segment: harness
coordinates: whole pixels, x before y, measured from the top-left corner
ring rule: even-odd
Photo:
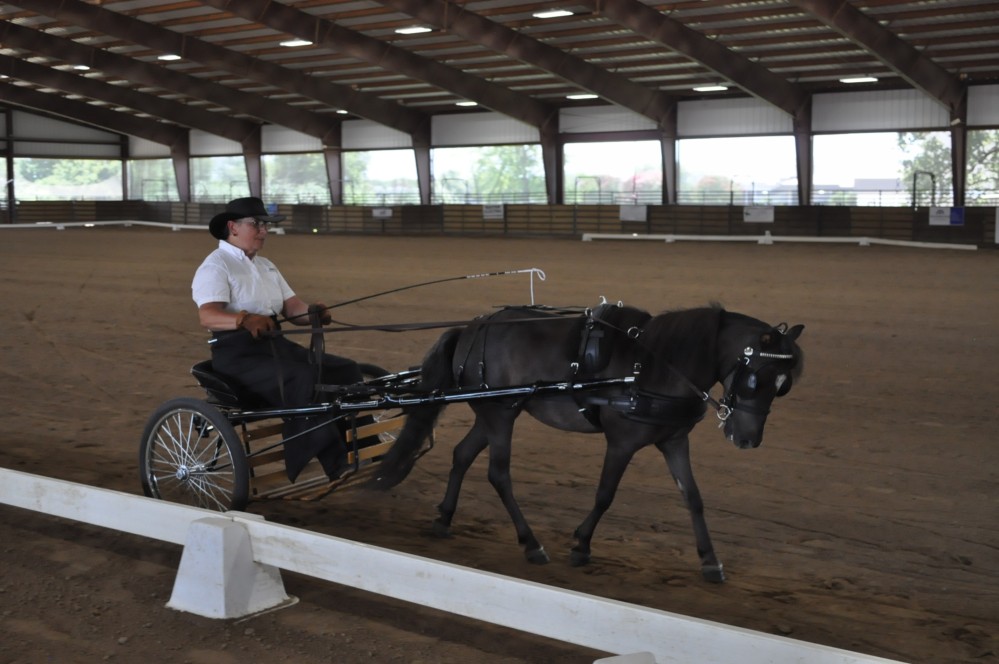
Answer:
[[[794,360],[794,354],[758,350],[752,346],[745,347],[742,355],[721,381],[727,387],[721,398],[717,400],[707,391],[702,390],[681,371],[668,362],[664,362],[665,366],[685,383],[697,396],[681,397],[657,393],[637,387],[637,379],[646,360],[652,356],[652,351],[638,341],[644,329],[632,327],[625,331],[629,339],[634,340],[641,353],[633,365],[634,381],[626,394],[607,397],[585,394],[577,398],[581,412],[596,428],[601,428],[597,406],[609,407],[628,419],[650,424],[692,427],[704,417],[708,403],[715,409],[721,427],[736,409],[758,415],[768,415],[770,408],[762,409],[740,401],[739,391],[749,392],[749,398],[754,394],[758,383],[757,373],[775,362]],[[572,364],[574,374],[585,361],[603,369],[610,358],[603,358],[603,365],[588,356],[593,350],[594,324],[599,323],[608,327],[606,320],[590,315],[589,310],[580,345],[580,359]],[[790,374],[778,374],[776,397],[784,396],[791,388]],[[782,323],[772,329],[782,335],[786,333],[787,325]],[[754,357],[765,361],[754,365]]]

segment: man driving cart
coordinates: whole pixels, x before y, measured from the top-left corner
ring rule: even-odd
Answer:
[[[259,197],[246,197],[230,201],[223,212],[214,216],[209,223],[209,231],[218,241],[218,247],[207,256],[195,273],[192,284],[192,296],[197,305],[200,324],[211,332],[211,361],[213,370],[232,379],[267,406],[278,408],[297,408],[317,402],[316,387],[317,371],[306,348],[277,333],[282,322],[310,326],[309,305],[294,292],[273,262],[259,254],[268,236],[268,225],[284,220],[284,215],[270,215]],[[347,449],[331,414],[326,413],[307,418],[289,418],[284,421],[285,463],[289,480],[293,481],[312,458],[317,458],[332,481],[347,471]],[[324,353],[322,364],[323,382],[345,385],[360,383],[364,379],[358,364],[351,359]],[[330,323],[330,315],[323,303],[314,303],[323,325]]]

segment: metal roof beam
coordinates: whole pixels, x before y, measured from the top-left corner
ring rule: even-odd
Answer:
[[[167,68],[80,44],[70,39],[59,38],[36,31],[28,31],[46,38],[48,54],[70,62],[76,62],[135,81],[209,101],[247,115],[251,115],[323,140],[337,133],[340,120],[327,118],[259,95],[242,92],[207,80],[177,72]],[[73,0],[14,0],[10,3],[105,34],[115,34],[132,21],[121,15]],[[4,32],[9,32],[12,24],[3,21],[0,38],[5,45],[9,45]],[[41,52],[29,42],[17,44],[19,48]],[[98,19],[92,10],[106,12]]]
[[[385,42],[345,28],[333,22],[272,0],[199,0],[204,4],[227,11],[237,16],[306,40],[357,59],[414,79],[424,81],[532,126],[541,127],[555,112],[554,108],[529,96],[511,91],[507,88],[397,47]]]
[[[797,86],[760,65],[731,50],[649,6],[637,0],[580,0],[596,12],[625,27],[680,54],[687,56],[756,97],[796,117],[808,103],[809,95]]]
[[[76,0],[31,0],[30,8],[56,18],[67,20],[100,32],[166,53],[176,54],[188,59],[303,95],[331,107],[343,109],[405,133],[417,132],[431,121],[426,114],[334,82],[317,78],[292,69],[275,64],[134,18]]]
[[[966,87],[959,79],[874,19],[844,0],[793,0],[794,4],[810,13],[827,25],[873,54],[915,88],[922,91],[946,107],[954,118],[960,119],[960,112],[966,96]]]
[[[605,99],[653,120],[659,126],[671,126],[677,102],[673,97],[659,90],[640,85],[585,60],[467,10],[465,6],[444,0],[439,2],[427,2],[423,0],[380,0],[381,4],[388,6],[426,22],[431,23],[472,42],[480,44],[494,51],[538,67],[600,96]],[[605,0],[604,4],[615,4]]]
[[[0,96],[4,103],[40,111],[78,123],[82,122],[114,133],[134,136],[173,148],[187,145],[189,132],[186,128],[124,114],[79,101],[71,100],[55,94],[46,93],[22,86],[0,82]]]
[[[121,86],[108,84],[98,80],[26,61],[22,59],[0,55],[0,71],[10,77],[80,96],[136,110],[158,118],[168,118],[174,123],[214,134],[242,144],[249,139],[251,143],[259,133],[259,126],[247,121],[224,116],[184,104],[143,93]]]

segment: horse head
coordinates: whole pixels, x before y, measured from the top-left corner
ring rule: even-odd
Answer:
[[[799,324],[789,328],[785,323],[772,327],[767,326],[762,332],[757,329],[734,335],[728,345],[738,349],[734,354],[730,348],[722,349],[728,357],[736,354],[736,360],[722,379],[724,394],[720,401],[719,417],[723,419],[723,428],[726,438],[742,449],[758,447],[762,442],[765,423],[774,399],[786,395],[790,390],[796,377],[800,375],[803,363],[802,353],[796,342],[805,326]]]

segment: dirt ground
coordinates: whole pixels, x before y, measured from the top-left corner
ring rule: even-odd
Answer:
[[[405,285],[459,275],[540,267],[548,280],[533,282],[537,303],[592,306],[602,296],[655,311],[715,302],[768,321],[804,324],[805,375],[772,412],[762,448],[738,451],[707,419],[692,434],[694,465],[716,546],[730,580],[719,587],[702,582],[688,515],[657,451],[647,448],[637,456],[595,538],[590,567],[570,568],[571,533],[590,507],[602,455],[602,438],[553,431],[523,418],[517,431],[512,473],[521,505],[554,560],[544,567],[526,564],[480,459],[468,477],[450,541],[434,539],[427,533],[445,485],[451,450],[471,421],[467,405],[450,406],[438,430],[438,445],[400,486],[386,494],[349,490],[315,502],[257,502],[248,508],[270,520],[440,560],[769,633],[914,663],[999,662],[999,508],[995,426],[999,345],[999,253],[833,245],[617,242],[497,239],[320,237],[271,236],[265,250],[303,297],[332,303]],[[138,494],[137,444],[145,421],[156,406],[173,396],[201,396],[187,369],[209,355],[188,288],[194,269],[215,244],[206,232],[103,228],[57,230],[0,230],[2,329],[0,466]],[[287,591],[301,600],[296,606],[244,621],[215,621],[167,609],[181,548],[0,505],[0,664],[105,661],[210,664],[250,662],[589,662],[606,654],[519,633],[291,574],[283,575]],[[530,280],[519,275],[460,281],[409,290],[337,310],[338,318],[361,324],[467,319],[501,304],[530,302]],[[417,364],[439,331],[331,334],[327,348],[395,370]]]

